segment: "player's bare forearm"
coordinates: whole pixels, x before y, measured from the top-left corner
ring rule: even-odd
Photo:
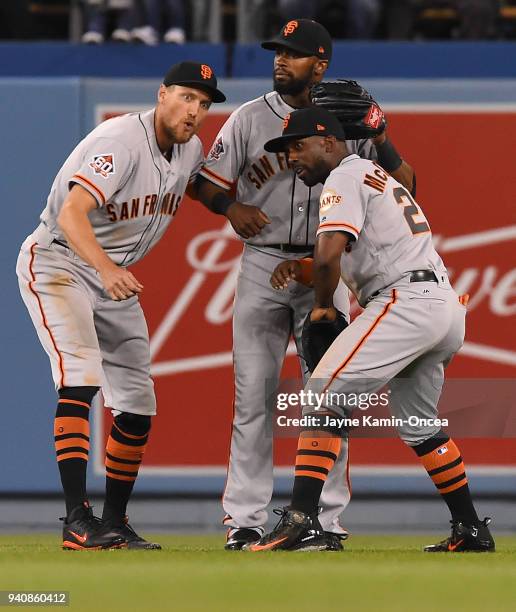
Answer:
[[[107,266],[114,264],[100,246],[95,237],[87,216],[63,207],[62,211],[58,219],[58,223],[64,234],[70,247],[87,263],[99,271]]]
[[[333,306],[333,296],[338,284],[340,269],[338,265],[339,260],[335,258],[333,260],[322,262],[315,261],[313,270],[314,276],[315,301],[314,308],[329,308]]]
[[[414,185],[414,170],[408,163],[403,160],[402,163],[397,170],[392,171],[391,174],[396,180],[409,190],[410,193],[412,193]]]
[[[322,309],[333,308],[333,297],[339,281],[341,256],[349,240],[348,234],[341,232],[326,232],[319,235],[316,242],[312,272],[313,274],[313,284],[315,292],[315,297],[314,310],[322,308]]]
[[[57,219],[57,223],[64,234],[70,247],[88,264],[92,266],[99,274],[106,291],[113,300],[124,300],[142,291],[143,286],[127,269],[117,266],[110,258],[97,241],[87,214],[96,207],[96,201],[86,190],[79,185],[75,185],[70,192],[69,196],[63,205]]]

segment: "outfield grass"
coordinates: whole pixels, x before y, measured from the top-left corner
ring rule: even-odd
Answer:
[[[498,552],[491,554],[422,554],[421,545],[435,541],[435,536],[355,536],[350,539],[345,553],[264,553],[226,552],[222,550],[223,538],[219,536],[157,536],[165,550],[142,552],[127,551],[85,552],[61,552],[58,536],[46,535],[0,535],[0,590],[66,590],[70,592],[70,610],[113,611],[123,610],[220,611],[309,611],[421,611],[444,612],[461,610],[491,612],[516,610],[516,537],[497,537]]]

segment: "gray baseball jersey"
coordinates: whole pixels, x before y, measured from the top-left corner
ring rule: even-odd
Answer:
[[[272,441],[270,422],[271,417],[266,408],[267,390],[277,385],[290,336],[293,335],[300,355],[302,325],[313,304],[313,291],[294,282],[285,292],[275,291],[270,285],[270,275],[282,260],[299,256],[266,246],[276,244],[306,246],[306,255],[313,249],[318,223],[318,208],[321,186],[308,188],[289,167],[284,154],[269,154],[264,149],[265,142],[282,134],[284,118],[294,110],[274,91],[243,105],[233,112],[216,137],[201,173],[204,177],[227,191],[236,186],[236,196],[239,201],[257,206],[267,214],[271,221],[257,236],[246,240],[236,291],[233,322],[233,346],[235,377],[235,396],[233,428],[227,481],[222,503],[227,514],[224,523],[231,527],[257,527],[265,524],[273,487]],[[343,533],[337,519],[349,501],[350,494],[347,473],[347,445],[343,444],[342,452],[324,488],[321,503],[323,509],[319,519],[325,530]],[[348,143],[353,151],[365,156],[375,158],[377,152],[368,140]],[[347,313],[350,307],[347,292],[343,286],[338,307]]]
[[[155,414],[156,406],[152,380],[150,376],[150,357],[147,325],[137,295],[122,301],[114,301],[105,292],[98,273],[67,246],[66,239],[57,225],[57,217],[71,186],[76,183],[89,190],[99,206],[88,214],[97,240],[114,262],[124,266],[138,261],[156,244],[175,215],[189,181],[194,179],[203,161],[201,143],[196,136],[183,145],[174,145],[170,163],[162,154],[157,145],[154,127],[154,110],[111,119],[100,125],[80,142],[65,162],[54,181],[39,227],[26,239],[21,248],[17,264],[20,291],[42,344],[49,357],[56,388],[82,386],[102,386],[106,405],[123,412],[139,414]]]
[[[159,151],[154,132],[154,109],[146,112],[129,114],[107,120],[98,126],[80,142],[67,159],[54,180],[41,220],[53,236],[61,242],[67,242],[57,224],[56,220],[71,184],[76,183],[87,189],[96,200],[98,206],[89,216],[97,240],[113,261],[118,264],[128,265],[138,261],[159,241],[176,213],[189,181],[194,180],[203,162],[203,149],[199,139],[196,135],[187,143],[173,146],[170,163]]]
[[[341,256],[341,273],[344,280],[355,293],[365,309],[337,338],[322,358],[305,388],[328,399],[322,405],[341,416],[349,416],[348,408],[341,404],[341,399],[355,393],[375,393],[388,382],[390,389],[390,408],[401,437],[409,445],[416,445],[435,435],[442,428],[437,416],[437,407],[444,379],[444,368],[463,344],[466,308],[450,285],[444,264],[433,246],[430,228],[421,209],[406,190],[375,163],[352,155],[345,158],[330,174],[324,185],[320,205],[321,222],[318,234],[340,230],[351,235],[353,240]],[[411,274],[421,270],[434,272],[433,279],[420,280],[423,275]],[[313,407],[305,406],[304,413],[313,413]]]
[[[352,236],[353,242],[342,256],[341,274],[344,281],[356,296],[363,308],[372,294],[388,286],[412,270],[429,270],[446,272],[443,262],[433,247],[432,237],[429,225],[421,209],[406,189],[376,163],[353,154],[346,157],[330,174],[324,184],[320,200],[320,224],[317,234],[329,231],[344,231]]]
[[[243,105],[233,112],[218,134],[201,171],[202,176],[228,191],[236,184],[236,196],[239,201],[257,206],[269,216],[271,223],[264,228],[260,234],[247,240],[248,244],[261,245],[284,243],[295,245],[313,245],[315,233],[319,223],[318,206],[321,186],[307,187],[289,167],[284,153],[270,154],[262,148],[265,142],[281,134],[286,115],[296,110],[284,102],[278,92],[271,92]],[[368,139],[348,142],[351,151],[363,157],[376,159],[376,150]]]

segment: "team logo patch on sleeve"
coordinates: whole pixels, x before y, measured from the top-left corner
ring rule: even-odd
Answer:
[[[331,189],[327,189],[321,194],[320,201],[320,211],[324,212],[328,210],[333,206],[338,205],[342,203],[342,196],[333,190]]]
[[[115,169],[114,158],[113,154],[100,154],[94,156],[89,164],[95,174],[99,174],[106,179],[111,175],[115,173]]]
[[[211,158],[217,160],[219,160],[220,156],[224,154],[225,151],[222,136],[218,136],[220,137],[215,141],[210,151],[209,156]]]

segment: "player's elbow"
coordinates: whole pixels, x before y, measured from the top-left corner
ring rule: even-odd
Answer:
[[[76,223],[76,219],[78,211],[76,209],[69,200],[65,200],[61,209],[57,217],[56,221],[59,228],[65,235],[69,235]]]
[[[210,182],[204,178],[202,176],[198,175],[195,182],[195,187],[198,200],[208,207],[213,196],[218,191],[216,187]]]
[[[60,229],[65,232],[68,225],[69,217],[69,207],[67,206],[67,202],[65,202],[58,215],[56,219],[57,224]]]
[[[416,195],[416,176],[414,171],[413,170],[412,181],[412,185],[410,191],[411,194],[415,199]]]

